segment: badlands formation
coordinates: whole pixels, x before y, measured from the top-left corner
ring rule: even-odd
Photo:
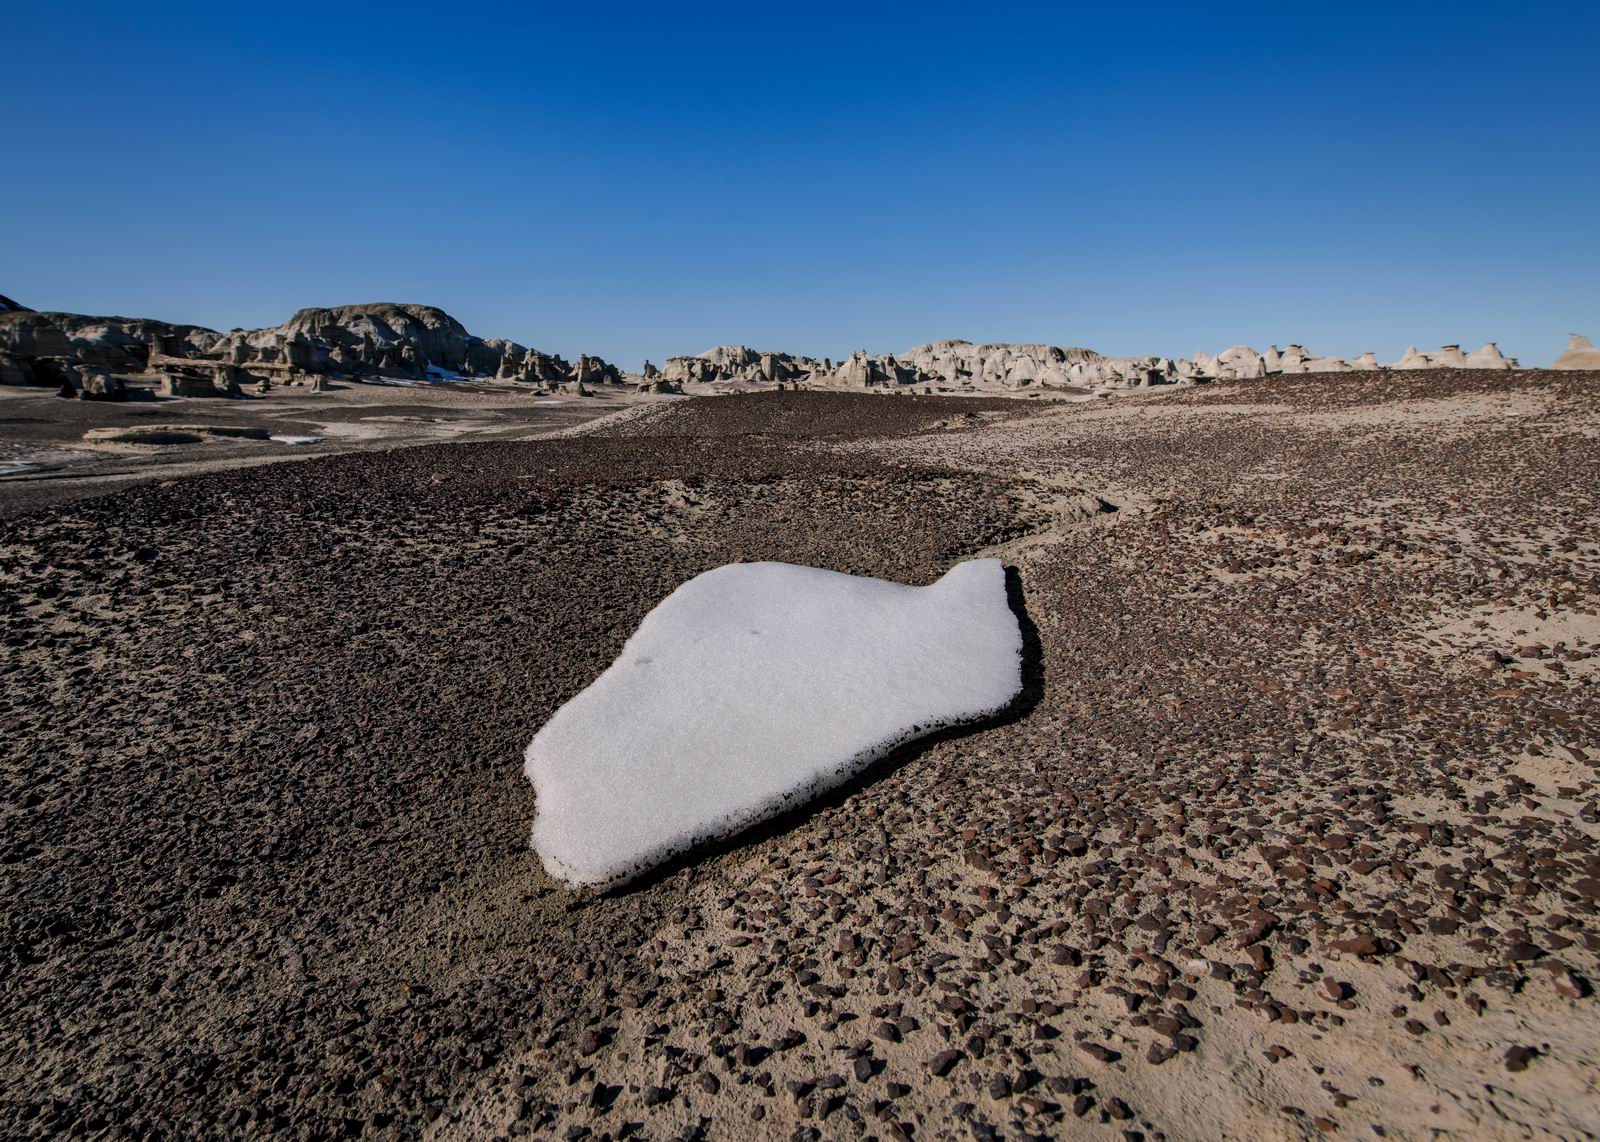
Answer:
[[[1600,539],[1600,373],[1457,370],[1216,382],[1153,399],[1063,403],[776,391],[736,399],[664,400],[557,437],[376,450],[176,478],[9,517],[0,544],[0,635],[7,649],[0,752],[0,1134],[54,1136],[964,1139],[1594,1138],[1600,926]],[[527,843],[539,801],[521,771],[529,735],[603,675],[645,616],[683,584],[727,563],[774,561],[920,585],[987,557],[1015,571],[1023,697],[992,723],[917,743],[815,804],[597,897],[550,878]],[[730,698],[779,700],[784,681],[722,684]],[[703,693],[663,676],[662,692]]]
[[[662,377],[684,385],[726,382],[781,383],[852,388],[913,385],[932,391],[1078,390],[1101,391],[1205,381],[1261,378],[1269,375],[1406,369],[1455,368],[1506,370],[1517,368],[1516,360],[1504,357],[1492,342],[1469,354],[1452,344],[1431,355],[1411,348],[1391,366],[1381,366],[1370,351],[1353,360],[1313,355],[1298,344],[1281,351],[1274,345],[1264,353],[1237,345],[1213,356],[1198,352],[1191,360],[1162,357],[1106,357],[1088,349],[1035,344],[975,344],[957,339],[924,344],[900,355],[870,355],[861,350],[838,362],[774,352],[760,352],[738,345],[720,346],[694,357],[668,357]]]
[[[1550,367],[1559,370],[1600,370],[1600,349],[1595,348],[1587,336],[1572,334],[1562,355]]]
[[[1591,347],[1574,343],[1555,371],[1431,354],[1426,366],[1307,375],[1307,354],[1233,351],[1202,363],[1118,362],[1081,350],[943,342],[897,357],[824,362],[724,349],[634,377],[474,339],[436,309],[395,306],[306,311],[275,331],[236,331],[4,312],[7,365],[32,383],[0,389],[0,445],[136,426],[329,434],[294,463],[250,460],[248,448],[303,449],[244,436],[179,446],[215,455],[103,482],[77,466],[0,476],[0,899],[0,1137],[887,1139],[1596,1138],[1600,1047],[1600,422]],[[904,725],[940,726],[807,803],[595,893],[552,876],[528,841],[545,795],[579,799],[536,838],[561,874],[619,826],[602,787],[560,767],[598,742],[662,758],[684,741],[726,765],[757,749],[775,783],[746,798],[695,771],[650,786],[704,802],[664,818],[669,836],[606,837],[584,883],[613,881],[794,788],[825,785],[789,770],[853,700],[895,718],[852,725],[827,757],[878,752]],[[475,425],[445,444],[362,433],[455,417]],[[823,640],[805,609],[838,581],[851,586]],[[954,644],[939,617],[959,604],[985,616]],[[693,586],[732,576],[749,590],[738,608]],[[865,590],[910,609],[881,634]],[[741,633],[782,641],[771,662],[749,663]],[[827,654],[866,639],[854,672],[829,672]],[[623,805],[623,832],[652,817],[648,794]],[[681,712],[680,738],[631,737]]]
[[[1490,342],[1470,353],[1453,344],[1426,355],[1412,346],[1399,360],[1382,366],[1370,351],[1352,359],[1315,355],[1296,343],[1259,352],[1243,345],[1191,358],[1104,356],[1090,349],[1039,344],[976,344],[960,340],[935,341],[896,355],[857,351],[840,361],[724,344],[695,356],[669,356],[661,369],[646,360],[640,373],[627,373],[597,357],[581,355],[575,364],[509,340],[472,336],[457,320],[433,306],[381,303],[300,310],[281,326],[227,332],[149,320],[29,311],[13,302],[0,309],[0,384],[44,384],[87,399],[122,399],[127,375],[152,376],[168,396],[239,395],[242,390],[267,391],[275,383],[323,388],[325,378],[384,381],[476,379],[514,383],[533,393],[587,395],[603,385],[661,394],[704,394],[741,386],[862,389],[973,394],[1113,393],[1159,386],[1310,373],[1436,369],[1513,370],[1519,365]],[[1586,368],[1587,340],[1576,336],[1558,367]]]
[[[61,385],[82,391],[91,377],[151,372],[161,377],[168,395],[237,395],[240,384],[309,383],[326,376],[415,379],[477,377],[519,381],[548,388],[622,382],[621,371],[599,359],[581,355],[576,365],[508,340],[472,337],[457,320],[433,306],[385,303],[302,309],[281,326],[221,333],[200,327],[140,319],[35,312],[13,305],[0,311],[0,383]]]

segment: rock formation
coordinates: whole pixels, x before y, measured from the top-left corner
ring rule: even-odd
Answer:
[[[931,391],[1066,390],[1102,391],[1195,381],[1262,378],[1269,375],[1367,371],[1383,368],[1371,351],[1350,359],[1314,354],[1301,345],[1270,346],[1264,354],[1239,344],[1213,356],[1201,352],[1186,361],[1156,356],[1111,358],[1083,348],[1033,344],[976,344],[956,339],[923,344],[899,355],[870,354],[859,349],[835,366],[832,361],[778,352],[758,352],[742,345],[720,345],[699,355],[668,357],[662,376],[679,384],[784,384],[853,388],[920,386]],[[1411,349],[1391,369],[1449,368],[1510,369],[1517,366],[1491,342],[1473,353],[1463,353],[1459,346],[1446,346],[1432,357]]]
[[[223,391],[269,379],[321,376],[427,378],[482,377],[586,392],[593,386],[663,383],[670,392],[692,385],[818,387],[937,392],[1048,391],[1100,392],[1197,381],[1249,379],[1281,374],[1452,368],[1509,370],[1518,366],[1491,341],[1472,353],[1450,344],[1429,355],[1410,347],[1400,359],[1384,367],[1370,351],[1350,359],[1316,355],[1297,343],[1259,353],[1243,344],[1182,360],[1158,356],[1109,357],[1082,347],[944,340],[923,344],[897,355],[856,351],[840,362],[734,344],[720,345],[695,356],[670,356],[660,370],[647,361],[643,374],[627,374],[599,358],[583,354],[575,364],[506,339],[474,337],[454,318],[433,306],[384,302],[300,310],[281,326],[221,333],[201,327],[140,319],[43,312],[0,305],[0,383],[60,385],[59,360],[112,375],[225,365],[232,370]],[[1557,368],[1595,368],[1598,352],[1576,334]]]
[[[31,362],[57,357],[113,374],[141,373],[164,362],[194,362],[197,367],[230,366],[234,385],[255,383],[256,378],[324,375],[422,377],[481,376],[554,385],[574,381],[577,372],[564,360],[504,339],[482,339],[469,334],[460,322],[436,307],[388,302],[300,310],[281,326],[221,333],[201,327],[146,320],[0,308],[0,383],[57,383],[53,375],[37,377]],[[589,384],[625,384],[621,370],[597,357],[587,357],[586,380]]]
[[[142,372],[153,345],[163,341],[186,342],[192,334],[213,334],[194,326],[174,325],[164,322],[118,317],[101,317],[16,310],[0,312],[0,351],[21,359],[62,357],[114,372]]]
[[[1115,361],[1085,349],[1039,345],[977,344],[949,339],[916,347],[903,354],[871,354],[859,349],[835,366],[832,360],[771,351],[759,352],[743,345],[721,345],[696,356],[668,357],[661,375],[676,383],[785,383],[861,388],[877,386],[1002,387],[1093,385],[1108,381],[1135,380],[1142,384],[1157,357]]]
[[[81,400],[122,401],[127,399],[126,387],[121,379],[103,371],[94,370],[83,373],[78,395]]]
[[[1566,349],[1551,367],[1560,370],[1600,370],[1600,350],[1593,347],[1588,336],[1570,334]]]
[[[213,379],[190,370],[174,370],[160,373],[159,395],[171,397],[215,397],[227,395],[215,386]]]
[[[0,353],[0,385],[31,385],[36,383],[32,364],[30,360],[7,353]]]

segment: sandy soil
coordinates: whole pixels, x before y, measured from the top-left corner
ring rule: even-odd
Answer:
[[[0,387],[0,518],[47,505],[161,478],[299,460],[314,456],[442,441],[525,439],[574,426],[622,408],[667,403],[679,398],[647,396],[603,386],[590,398],[541,396],[522,386],[487,383],[424,384],[332,382],[323,394],[288,386],[235,399],[161,398],[144,378],[128,377],[131,399],[124,403],[63,400],[47,389]],[[117,436],[154,431],[195,436],[195,440],[157,446],[116,440]],[[266,440],[215,435],[210,432],[260,431]]]
[[[788,393],[693,402],[594,423],[566,438],[356,451],[293,465],[199,474],[20,514],[6,522],[0,608],[9,669],[0,712],[0,874],[6,959],[0,962],[0,1117],[4,1133],[640,1138],[1581,1138],[1600,1133],[1600,1029],[1591,982],[1600,970],[1597,640],[1600,375],[1438,373],[1288,378],[1074,406]],[[1030,649],[1026,700],[995,724],[912,747],[825,802],[603,897],[576,897],[544,876],[526,843],[533,809],[519,754],[540,722],[605,667],[642,615],[678,582],[730,559],[782,559],[922,583],[978,553],[1008,559]]]

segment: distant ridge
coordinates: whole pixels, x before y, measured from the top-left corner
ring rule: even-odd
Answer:
[[[58,383],[61,364],[117,373],[142,373],[154,367],[186,367],[233,377],[261,375],[285,379],[306,375],[419,378],[446,376],[509,379],[551,386],[625,383],[621,371],[597,357],[582,355],[575,364],[504,339],[476,337],[454,318],[435,306],[387,302],[300,309],[282,325],[223,333],[201,327],[138,318],[32,311],[0,297],[0,363],[7,364],[4,383]]]

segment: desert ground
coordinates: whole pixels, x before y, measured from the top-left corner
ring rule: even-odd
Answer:
[[[123,376],[130,398],[124,402],[63,401],[48,389],[0,386],[0,516],[157,479],[298,460],[341,452],[390,449],[419,443],[455,440],[512,440],[544,435],[618,410],[621,406],[663,400],[608,386],[587,398],[553,396],[497,383],[354,382],[329,381],[324,392],[284,387],[229,399],[162,398],[147,376]]]
[[[1282,377],[1077,403],[796,392],[577,407],[406,389],[363,407],[284,396],[282,428],[333,440],[260,464],[298,446],[210,439],[177,452],[80,452],[84,430],[7,394],[4,459],[33,465],[0,483],[0,616],[7,664],[0,708],[0,1135],[911,1139],[1593,1138],[1600,1134],[1600,616],[1600,373],[1452,370]],[[645,613],[690,576],[735,560],[780,560],[923,584],[975,555],[1004,558],[1029,649],[1025,698],[998,720],[917,743],[816,804],[603,894],[575,893],[544,875],[527,841],[535,806],[521,753],[542,722],[606,668]],[[61,402],[74,416],[127,419],[143,408]]]

